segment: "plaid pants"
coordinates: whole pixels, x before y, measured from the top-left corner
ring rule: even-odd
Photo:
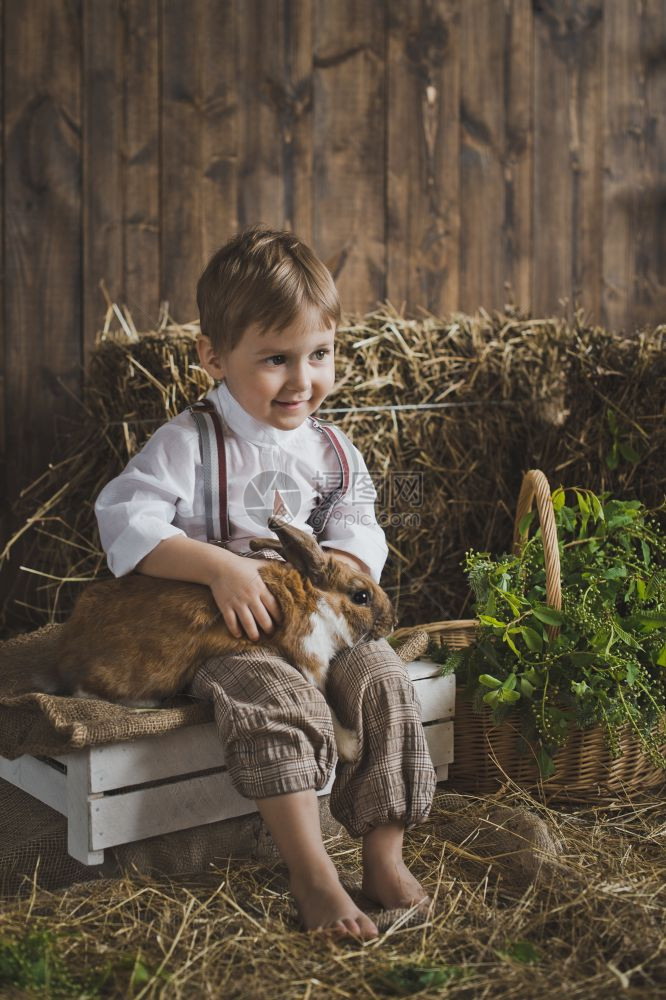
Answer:
[[[330,665],[326,693],[342,724],[354,730],[360,737],[360,755],[353,763],[338,762],[330,799],[331,812],[352,836],[359,837],[378,825],[400,820],[408,829],[424,821],[430,811],[436,780],[421,721],[421,710],[404,665],[385,639],[366,642],[338,654]],[[330,711],[323,695],[293,666],[275,653],[260,648],[210,659],[199,668],[188,691],[196,697],[213,701],[217,728],[233,784],[243,796],[254,799],[310,789],[321,789],[326,785],[337,757]]]

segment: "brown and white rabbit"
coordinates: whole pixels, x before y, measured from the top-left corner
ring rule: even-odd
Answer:
[[[259,573],[281,607],[281,618],[270,637],[256,641],[231,636],[208,586],[135,574],[93,583],[82,592],[68,621],[62,629],[48,682],[41,676],[41,690],[77,697],[96,697],[132,706],[153,706],[187,688],[198,666],[208,658],[262,646],[277,651],[324,693],[329,663],[337,652],[365,640],[386,636],[395,625],[392,604],[383,590],[367,575],[326,554],[311,535],[273,517],[267,524],[279,539],[252,539],[249,544],[254,551],[268,548],[278,551],[288,563],[276,559],[261,567]],[[339,755],[343,760],[355,759],[358,749],[357,735],[343,728],[332,712]]]

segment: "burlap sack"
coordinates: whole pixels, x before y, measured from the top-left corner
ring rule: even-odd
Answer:
[[[199,701],[183,695],[154,710],[134,709],[97,699],[80,699],[30,692],[29,671],[36,656],[40,663],[52,656],[60,625],[50,625],[33,632],[0,643],[0,755],[12,760],[24,754],[53,756],[87,746],[135,739],[213,720],[213,703]]]

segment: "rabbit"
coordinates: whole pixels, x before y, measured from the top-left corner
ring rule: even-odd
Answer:
[[[255,648],[258,642],[232,636],[207,586],[132,573],[120,578],[95,582],[82,592],[60,634],[49,681],[41,677],[41,690],[77,697],[97,697],[135,707],[152,707],[186,688],[200,664],[209,657]],[[387,636],[396,624],[389,596],[367,575],[326,554],[311,535],[272,516],[267,524],[279,539],[251,539],[251,550],[273,549],[288,561],[274,560],[258,570],[281,607],[281,618],[272,635],[259,643],[283,656],[325,695],[328,666],[336,652],[365,640]],[[339,758],[354,761],[359,748],[357,735],[343,727],[332,713]]]

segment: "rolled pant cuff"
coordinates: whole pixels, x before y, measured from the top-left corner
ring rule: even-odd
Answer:
[[[433,768],[431,772],[419,775],[410,787],[408,800],[405,796],[405,788],[401,785],[394,789],[388,789],[385,797],[375,794],[364,809],[363,802],[352,814],[347,802],[339,800],[336,795],[336,786],[333,787],[330,802],[331,815],[343,825],[351,837],[360,838],[376,827],[396,822],[404,826],[406,830],[410,830],[424,823],[430,814],[436,785],[436,776]]]
[[[283,758],[278,769],[271,767],[260,767],[255,763],[248,764],[240,763],[232,757],[228,762],[229,775],[236,791],[244,797],[253,800],[298,792],[312,789],[317,792],[324,788],[329,780],[332,772],[332,764],[327,768],[315,765],[310,768],[304,767],[304,761],[300,758],[293,759]]]

